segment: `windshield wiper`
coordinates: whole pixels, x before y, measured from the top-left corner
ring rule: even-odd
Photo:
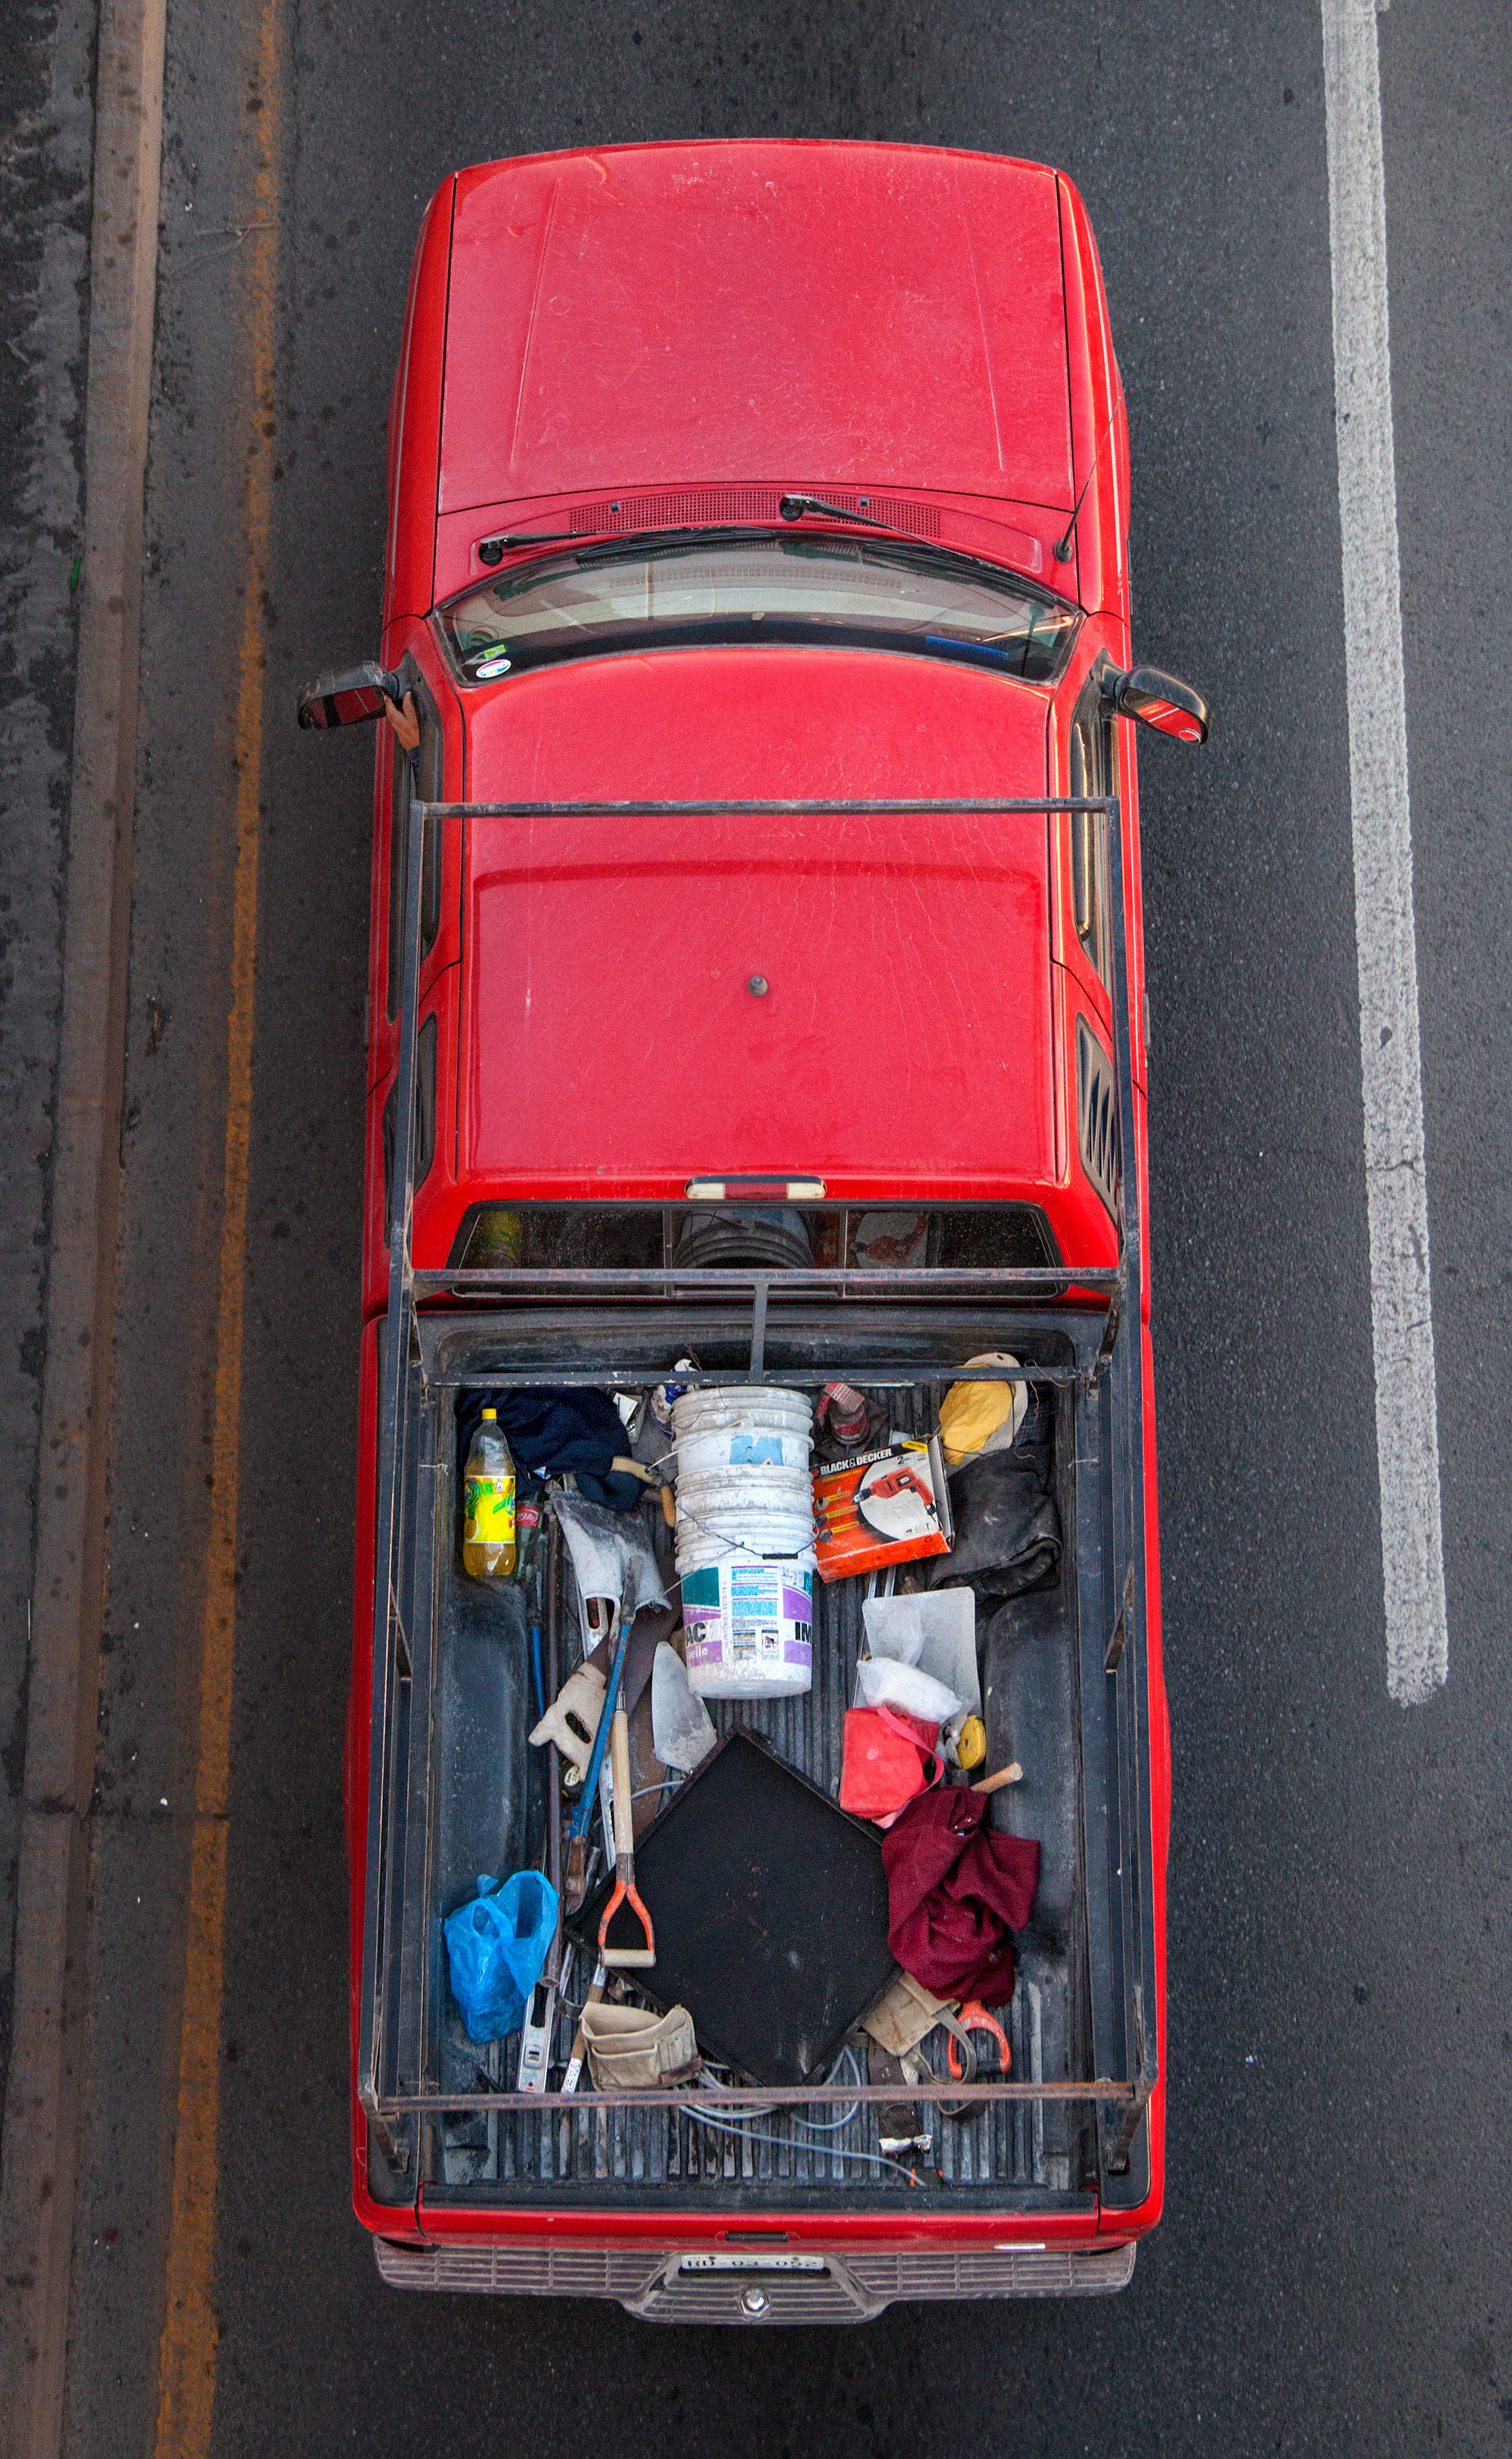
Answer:
[[[506,551],[542,543],[576,542],[606,534],[607,524],[598,524],[589,529],[565,533],[496,534],[478,541],[477,550],[479,558],[485,565],[494,566],[501,561]]]
[[[807,494],[785,494],[780,500],[779,511],[784,521],[795,522],[808,514],[815,514],[890,533],[909,539],[911,543],[920,543],[917,534],[890,521],[883,520],[870,515],[834,504],[826,499]]]
[[[915,533],[889,521],[832,503],[826,499],[805,494],[786,494],[780,498],[779,511],[784,521],[793,523],[811,513],[899,536],[915,544],[920,542]],[[478,541],[477,550],[480,561],[491,568],[500,562],[507,551],[546,543],[581,543],[598,536],[622,535],[604,522],[583,530],[551,533],[500,533]],[[687,535],[687,525],[682,525],[682,535]]]

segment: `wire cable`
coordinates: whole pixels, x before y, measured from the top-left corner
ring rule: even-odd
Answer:
[[[761,2143],[790,2152],[819,2148],[792,2142],[790,2138],[747,2131],[743,2121],[716,2117],[701,2107],[696,2108],[684,2106],[682,2112],[691,2119],[746,2142]],[[895,2171],[917,2188],[924,2183],[916,2173],[888,2155],[862,2150],[842,2150],[835,2148],[829,2154],[832,2158],[860,2160]]]
[[[848,2110],[830,2120],[817,2121],[795,2114],[791,2122],[810,2133],[833,2133],[842,2129],[853,2119],[860,2108],[860,2102],[855,2102]],[[849,2080],[859,2085],[861,2079],[859,2068],[852,2046],[847,2042],[830,2073],[825,2079],[826,2084],[831,2084],[837,2079],[842,2064],[850,2068]]]
[[[719,2117],[703,2105],[682,2107],[682,2114],[739,2139],[789,2151],[821,2151],[826,2148],[781,2136],[748,2131],[748,2119],[772,2116],[772,2105],[751,2109],[742,2116]],[[915,2171],[879,2152],[829,2146],[829,2157],[859,2160],[892,2169],[918,2188],[922,2183]],[[859,2112],[859,2101],[833,2120],[816,2121],[793,2113],[788,2123],[809,2134],[833,2133],[850,2122]],[[860,2072],[852,2046],[847,2042],[825,2082],[833,2082],[843,2065],[850,2067],[850,2080],[859,2084]],[[736,2089],[725,2084],[718,2089]]]

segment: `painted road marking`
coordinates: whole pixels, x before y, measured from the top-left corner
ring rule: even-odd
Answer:
[[[1447,1679],[1448,1658],[1431,1294],[1391,384],[1383,164],[1376,0],[1322,0],[1338,467],[1364,1121],[1388,1691],[1402,1705],[1422,1703]]]
[[[235,725],[238,779],[226,1108],[211,1465],[211,1506],[201,1637],[199,1735],[164,2322],[159,2355],[156,2459],[205,2459],[210,2448],[218,2335],[213,2303],[220,2067],[239,1485],[239,1449],[249,1139],[250,1135],[264,653],[262,612],[270,537],[281,71],[279,0],[262,0],[259,37],[253,230],[256,252],[248,257],[250,361],[244,613]]]
[[[15,1903],[15,1960],[0,2197],[0,2450],[10,2459],[54,2459],[64,2446],[66,2376],[90,2015],[88,1978],[92,1814],[106,1555],[107,1469],[114,1408],[113,1340],[136,788],[143,523],[158,249],[164,26],[163,0],[116,0],[95,11],[54,10],[32,32],[59,120],[46,144],[56,180],[35,364],[40,411],[58,430],[74,410],[62,367],[81,343],[55,303],[88,271],[88,330],[83,547],[70,577],[81,580],[65,881],[62,1011],[58,1022],[44,1366],[34,1488],[34,1611],[28,1606],[28,1700]],[[71,519],[59,472],[30,498],[57,557]],[[29,655],[8,600],[12,663],[25,676]],[[5,1154],[13,1175],[28,1165],[12,1135]],[[87,228],[77,219],[94,172]],[[95,43],[93,104],[87,56]]]

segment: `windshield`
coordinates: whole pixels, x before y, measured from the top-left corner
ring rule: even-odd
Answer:
[[[532,560],[440,609],[439,624],[464,682],[475,684],[571,659],[656,648],[767,643],[895,650],[966,662],[1036,683],[1055,681],[1081,619],[1076,608],[986,563],[903,540],[745,532],[598,544]]]

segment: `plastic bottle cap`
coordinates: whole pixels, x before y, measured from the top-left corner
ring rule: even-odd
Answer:
[[[481,1412],[482,1419],[486,1421],[496,1421],[497,1413],[495,1408],[486,1407]]]

